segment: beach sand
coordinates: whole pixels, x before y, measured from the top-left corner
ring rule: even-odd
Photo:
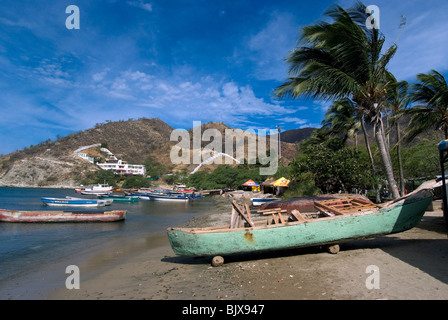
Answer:
[[[428,210],[417,227],[402,233],[366,240],[353,241],[341,244],[341,251],[336,254],[330,254],[318,247],[289,250],[278,252],[237,255],[225,258],[224,266],[214,267],[210,266],[211,258],[176,257],[169,244],[167,236],[163,234],[157,237],[157,245],[151,249],[103,270],[84,280],[81,274],[80,289],[69,290],[64,287],[54,289],[47,298],[54,300],[74,299],[79,300],[243,300],[366,300],[384,299],[395,300],[410,299],[425,300],[448,299],[448,248],[447,233],[439,201],[434,201],[434,210]],[[189,224],[193,226],[217,223],[224,219],[229,219],[231,213],[223,212],[227,206],[223,204],[215,212],[195,218]],[[367,286],[371,281],[373,275],[378,276],[375,288]],[[377,273],[372,273],[368,270],[369,266],[376,266]]]

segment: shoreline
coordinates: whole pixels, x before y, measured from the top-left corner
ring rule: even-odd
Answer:
[[[448,299],[448,272],[445,267],[448,261],[447,233],[439,201],[432,211],[427,211],[418,226],[405,232],[371,239],[346,242],[341,244],[341,250],[338,254],[332,255],[317,247],[294,249],[278,252],[256,253],[226,257],[224,265],[220,267],[210,267],[211,257],[197,258],[175,256],[169,244],[166,236],[160,238],[160,245],[135,256],[130,257],[93,277],[81,282],[80,289],[69,290],[64,287],[56,289],[45,298],[52,300],[228,300],[371,300],[382,299],[397,300],[408,299],[429,300]],[[366,271],[369,266],[378,266],[380,278],[380,289],[367,289],[366,281],[370,274]],[[194,218],[189,224],[202,224],[207,221],[214,221],[217,217],[226,218],[222,211],[227,207],[218,205],[218,209],[212,214],[204,214]]]

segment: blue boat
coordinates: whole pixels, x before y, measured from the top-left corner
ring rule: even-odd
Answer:
[[[42,197],[41,200],[45,205],[50,206],[69,206],[74,207],[72,206],[79,207],[98,207],[105,206],[107,202],[106,200],[96,199],[92,199],[70,198],[58,198]]]
[[[162,191],[158,192],[148,192],[147,195],[151,200],[162,201],[166,201],[185,202],[191,200],[191,198],[189,195],[182,193],[167,191]]]

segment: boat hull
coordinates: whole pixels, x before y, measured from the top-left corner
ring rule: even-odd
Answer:
[[[108,203],[107,202],[106,200],[101,200],[91,199],[93,200],[85,199],[80,199],[72,198],[74,199],[66,198],[41,198],[41,200],[45,205],[55,207],[68,207],[66,206],[75,207],[99,207],[104,206]]]
[[[280,199],[270,198],[264,198],[266,199],[260,198],[252,198],[251,201],[253,206],[260,206],[264,204],[274,202],[272,201],[277,201]]]
[[[178,198],[160,197],[154,197],[150,196],[151,200],[159,201],[174,202],[187,202],[191,199],[187,198]]]
[[[175,254],[185,256],[211,256],[262,251],[277,250],[337,243],[350,240],[368,238],[405,231],[415,227],[420,221],[432,199],[432,193],[423,198],[410,200],[404,200],[391,207],[367,214],[363,213],[333,217],[314,219],[298,222],[288,222],[283,224],[233,229],[221,229],[217,232],[215,227],[199,229],[192,229],[172,228],[168,229],[168,235],[171,246]]]
[[[190,197],[183,195],[173,195],[165,194],[167,195],[161,194],[149,194],[147,195],[151,200],[160,201],[181,202],[188,202],[190,199]]]
[[[99,198],[103,200],[110,200],[114,202],[138,202],[139,198],[138,196],[132,196],[118,197],[114,197],[100,196]]]
[[[113,222],[125,220],[127,214],[126,210],[117,210],[113,211],[85,213],[77,212],[55,211],[21,211],[0,209],[0,222],[27,223],[41,223],[64,222]]]

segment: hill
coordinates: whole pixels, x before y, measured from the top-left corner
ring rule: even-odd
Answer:
[[[299,143],[304,140],[310,138],[315,129],[313,128],[304,128],[300,129],[293,129],[284,131],[280,133],[281,139],[282,142],[293,143]]]
[[[171,172],[183,170],[191,173],[199,164],[183,165],[185,164],[174,165],[171,160],[170,153],[172,149],[178,142],[169,141],[174,128],[159,119],[149,119],[143,118],[136,120],[120,121],[98,124],[93,128],[60,138],[56,141],[49,140],[13,153],[0,157],[0,186],[35,187],[77,187],[81,179],[84,179],[89,172],[100,170],[97,166],[79,157],[74,155],[74,151],[84,146],[99,144],[106,147],[119,158],[130,163],[160,166]],[[211,143],[202,136],[207,129],[217,129],[222,135],[222,146],[223,152],[225,147],[225,130],[231,128],[222,123],[212,123],[202,124],[200,130],[202,139],[200,147],[204,148]],[[288,163],[296,156],[296,145],[282,141],[282,163]],[[98,161],[105,161],[106,155],[97,146],[83,151]],[[193,128],[188,131],[190,138],[190,144],[192,147]],[[241,130],[235,130],[239,136],[247,133]],[[217,165],[203,166],[212,169]],[[234,151],[232,156],[236,156]]]

